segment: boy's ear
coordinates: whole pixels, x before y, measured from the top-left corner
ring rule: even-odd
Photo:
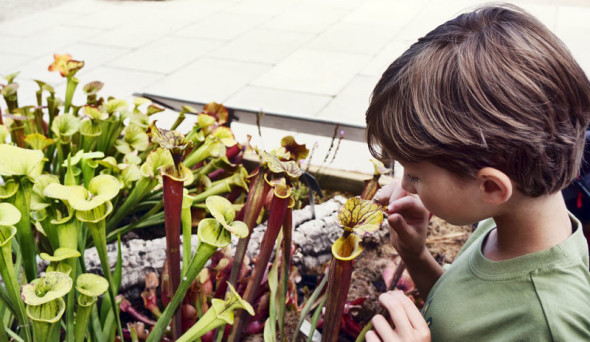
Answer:
[[[512,182],[506,174],[492,167],[484,167],[477,174],[477,178],[479,182],[480,192],[483,196],[483,200],[489,204],[498,205],[506,202],[512,196],[513,188]]]

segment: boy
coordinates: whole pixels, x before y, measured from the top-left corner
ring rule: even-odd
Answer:
[[[579,169],[584,145],[584,133],[590,119],[590,82],[562,42],[537,20],[518,8],[506,5],[484,7],[462,15],[440,26],[419,40],[389,66],[374,89],[366,117],[369,149],[378,158],[399,161],[404,168],[404,180],[386,187],[374,199],[388,205],[388,218],[392,243],[403,259],[421,294],[426,297],[422,317],[411,303],[398,293],[383,294],[379,299],[389,311],[396,330],[381,315],[373,318],[374,330],[366,334],[367,341],[429,340],[446,341],[590,341],[590,278],[587,247],[579,221],[567,211],[560,190],[571,182]],[[429,212],[458,226],[483,221],[450,267],[442,269],[425,247]]]

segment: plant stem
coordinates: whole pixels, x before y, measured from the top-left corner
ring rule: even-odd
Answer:
[[[21,213],[21,220],[16,224],[17,232],[17,239],[20,245],[23,256],[25,272],[27,281],[31,281],[37,277],[36,252],[36,244],[34,238],[30,220],[30,199],[32,191],[32,184],[26,177],[22,176],[16,178],[20,185],[19,189],[14,196],[14,205],[18,208]]]
[[[182,270],[181,274],[183,278],[186,274],[191,257],[191,244],[192,226],[191,207],[184,208],[183,206],[181,215],[183,243],[182,242],[183,252],[183,257]]]
[[[64,113],[68,113],[70,108],[74,93],[77,86],[79,82],[77,78],[73,76],[73,74],[67,76],[66,97],[65,95],[64,106]]]
[[[171,283],[171,292],[175,293],[180,283],[181,272],[180,267],[180,237],[181,217],[183,194],[183,182],[175,180],[166,174],[163,174],[164,202],[165,225],[166,235],[166,260],[168,267]],[[182,314],[181,310],[177,310],[174,318],[172,322],[172,327],[173,339],[175,340],[182,335]]]
[[[116,320],[118,334],[123,337],[121,322],[116,308],[116,291],[114,282],[112,278],[108,257],[106,241],[106,232],[105,221],[102,220],[97,223],[87,222],[87,225],[94,241],[97,252],[100,260],[103,273],[109,284],[109,295],[111,303],[111,309],[113,310]]]
[[[296,342],[298,334],[308,313],[310,312],[314,304],[323,291],[327,283],[329,276],[329,269],[327,269],[325,274],[320,283],[315,289],[311,295],[306,302],[301,312],[298,324],[294,334],[292,338],[292,342]],[[320,312],[326,297],[324,295],[324,299],[320,302],[323,303],[319,306]],[[315,327],[311,330],[315,329]]]
[[[291,264],[292,224],[292,208],[288,208],[285,217],[283,225],[282,259],[281,278],[281,286],[279,290],[279,310],[278,314],[279,330],[281,341],[286,341],[286,337],[284,333],[284,322],[287,297]]]
[[[79,300],[77,308],[76,315],[75,333],[74,334],[75,338],[74,342],[83,342],[85,338],[89,320],[91,315],[92,309],[94,305],[94,301],[92,304],[88,305],[81,304]]]
[[[24,341],[29,342],[31,341],[31,332],[29,329],[28,318],[25,311],[24,303],[21,298],[20,293],[20,288],[12,259],[11,241],[5,241],[9,234],[6,231],[8,227],[2,227],[0,230],[0,234],[2,237],[2,242],[4,242],[1,247],[0,260],[0,273],[13,306],[16,311],[16,316],[22,327],[24,332]]]
[[[353,267],[353,260],[341,260],[333,257],[330,266],[330,271],[327,292],[327,302],[325,314],[325,318],[322,333],[322,342],[337,342],[339,333],[340,324],[350,284]]]
[[[262,169],[259,169],[255,179],[251,184],[248,194],[248,198],[245,205],[243,222],[249,227],[249,235],[239,240],[234,257],[232,268],[230,275],[229,282],[232,286],[236,286],[237,279],[242,266],[245,255],[249,242],[251,234],[261,210],[267,193],[269,191],[270,187],[264,178],[264,173]]]
[[[112,216],[108,219],[107,226],[107,231],[110,232],[115,229],[121,220],[125,218],[128,214],[130,209],[135,207],[140,201],[150,193],[153,188],[158,182],[148,177],[143,177],[138,181],[136,182],[135,186],[129,195],[128,195],[123,203]]]
[[[322,308],[323,308],[326,302],[328,296],[324,296],[316,310],[315,310],[311,320],[311,326],[310,324],[309,334],[306,340],[306,342],[312,342],[313,337],[316,330],[317,325],[322,312]]]

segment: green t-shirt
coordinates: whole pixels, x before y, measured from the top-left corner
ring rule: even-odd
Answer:
[[[486,236],[496,226],[492,219],[482,222],[467,242],[453,263],[431,289],[422,311],[431,331],[433,341],[586,341],[590,341],[590,279],[588,249],[580,223],[575,217],[571,216],[575,231],[567,240],[552,248],[508,260],[495,262],[488,259],[482,254],[482,245]]]

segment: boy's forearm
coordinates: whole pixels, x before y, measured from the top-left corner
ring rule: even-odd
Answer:
[[[400,255],[406,265],[407,269],[422,297],[425,299],[433,286],[444,272],[443,268],[439,265],[429,251],[424,247],[423,251],[417,255],[409,256]]]

